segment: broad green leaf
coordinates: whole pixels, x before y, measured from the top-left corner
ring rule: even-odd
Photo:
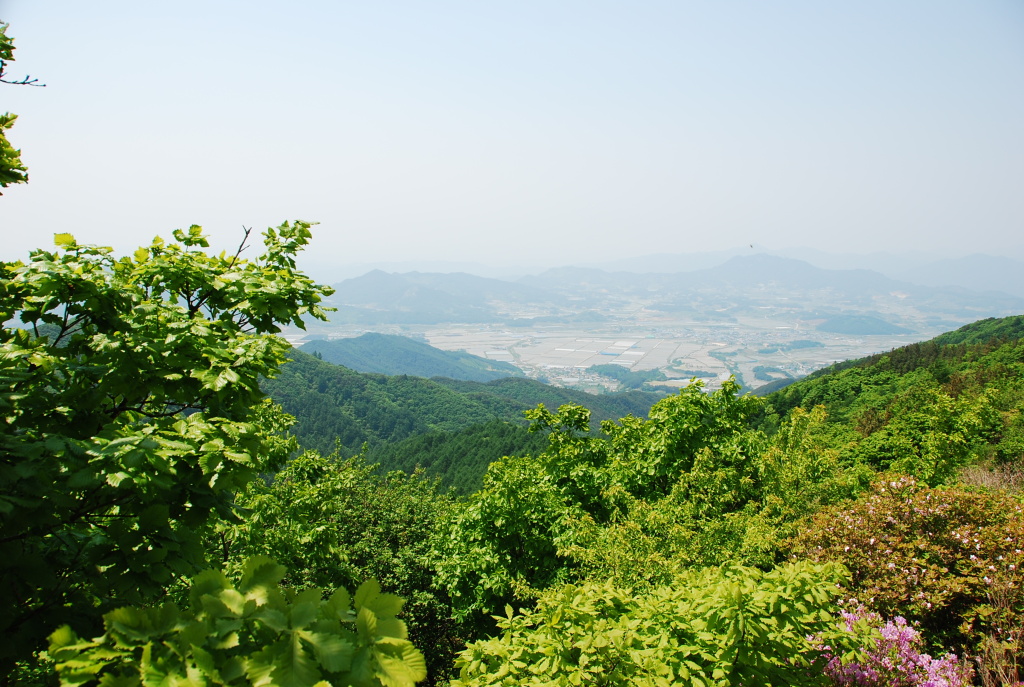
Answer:
[[[237,589],[248,598],[255,599],[259,605],[267,602],[269,589],[276,587],[287,571],[284,567],[266,556],[256,556],[247,560],[243,567],[242,576]]]
[[[426,678],[427,674],[423,655],[410,644],[406,643],[399,655],[385,654],[379,651],[376,656],[379,667],[376,673],[382,684],[386,687],[409,687]]]
[[[346,641],[340,637],[331,634],[314,632],[304,632],[300,636],[312,646],[318,661],[325,669],[331,672],[340,672],[349,670],[355,649],[351,642]]]
[[[377,618],[376,630],[377,634],[382,637],[388,637],[400,639],[406,639],[408,634],[405,622],[392,617]]]
[[[306,687],[320,680],[321,675],[314,660],[305,651],[297,633],[293,635],[283,642],[283,648],[275,664],[275,668],[272,674],[273,684],[277,687]]]
[[[331,596],[324,606],[325,611],[329,617],[336,618],[340,620],[348,620],[351,609],[350,604],[351,602],[349,592],[343,588],[338,588]]]
[[[362,583],[357,590],[354,599],[354,604],[357,611],[361,609],[380,594],[381,590],[379,583],[373,578]]]
[[[201,603],[202,596],[215,596],[223,590],[230,588],[230,583],[224,573],[219,570],[207,570],[200,573],[193,579],[192,586],[190,590],[190,602],[193,607],[198,607]]]
[[[356,627],[362,641],[366,642],[370,642],[378,636],[377,627],[377,618],[368,608],[364,607],[358,611],[356,618]]]
[[[397,615],[402,609],[404,602],[402,598],[392,594],[381,593],[370,597],[363,601],[363,604],[375,613],[378,618],[382,618]],[[360,605],[358,599],[358,592],[357,595],[357,606]]]

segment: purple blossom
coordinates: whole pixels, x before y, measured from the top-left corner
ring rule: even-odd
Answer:
[[[861,608],[853,611],[843,611],[841,615],[846,631],[854,632],[857,621],[865,619],[879,630],[880,637],[875,639],[874,646],[866,647],[866,659],[863,663],[853,662],[844,664],[839,656],[830,657],[824,672],[837,687],[968,687],[972,676],[972,670],[970,666],[960,661],[955,654],[947,654],[938,660],[921,651],[923,641],[919,632],[902,617],[898,616],[882,625],[882,618]]]

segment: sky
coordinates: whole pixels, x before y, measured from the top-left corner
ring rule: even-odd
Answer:
[[[573,264],[652,254],[724,250],[747,244],[855,253],[925,251],[940,255],[979,253],[1024,256],[1024,6],[1019,0],[703,1],[512,1],[182,0],[167,4],[130,0],[0,0],[0,20],[8,22],[18,50],[7,77],[37,76],[46,88],[0,86],[0,109],[20,115],[9,136],[30,169],[30,184],[6,188],[0,200],[0,259],[17,260],[62,232],[125,252],[181,227],[200,223],[224,249],[238,242],[243,226],[261,229],[293,218],[319,222],[306,262],[322,274],[326,265],[423,260],[473,261],[488,264]]]

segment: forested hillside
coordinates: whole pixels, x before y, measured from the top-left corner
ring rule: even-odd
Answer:
[[[880,457],[887,454],[894,462],[924,451],[954,462],[949,470],[980,459],[994,458],[1008,459],[1024,450],[1024,423],[1019,410],[1024,404],[1024,344],[1020,343],[1024,327],[1024,316],[977,322],[931,340],[859,360],[846,362],[816,373],[766,397],[766,422],[770,424],[798,407],[824,406],[835,431],[843,431],[845,450],[869,451]],[[939,437],[954,437],[937,443]]]
[[[600,419],[610,419],[630,414],[643,416],[660,395],[646,392],[632,392],[597,396],[551,386],[529,379],[507,377],[485,383],[440,378],[430,379],[408,375],[391,376],[360,373],[316,358],[300,351],[293,351],[292,361],[284,365],[276,378],[264,380],[263,387],[269,396],[297,419],[293,432],[303,447],[330,453],[338,442],[346,455],[354,454],[365,442],[372,445],[397,441],[428,432],[454,432],[495,419],[524,424],[523,412],[542,403],[551,407],[572,403],[585,405]]]
[[[428,477],[439,479],[442,490],[451,488],[461,495],[467,495],[480,489],[486,472],[491,463],[510,455],[537,455],[547,446],[547,439],[542,433],[530,432],[527,426],[503,420],[495,420],[452,432],[435,431],[413,436],[401,441],[377,445],[368,450],[366,458],[368,462],[379,465],[381,471],[399,470],[410,474],[422,467]]]
[[[301,346],[301,351],[321,357],[325,361],[344,366],[355,371],[391,375],[410,375],[422,377],[445,377],[470,381],[485,382],[509,376],[523,376],[523,372],[510,363],[489,360],[461,351],[444,351],[408,337],[375,333],[367,333],[358,337],[327,341],[315,340]]]

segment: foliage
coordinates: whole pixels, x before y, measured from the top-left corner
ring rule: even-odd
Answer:
[[[997,436],[1002,424],[998,410],[993,406],[991,394],[984,391],[979,394],[963,394],[957,397],[949,396],[932,383],[923,382],[892,398],[886,409],[887,420],[858,443],[856,451],[862,459],[878,468],[911,475],[933,486],[951,482],[962,469],[979,455],[979,445],[990,442]],[[861,421],[871,421],[865,413]]]
[[[406,639],[405,624],[395,617],[404,603],[400,597],[383,593],[373,580],[361,585],[352,599],[344,588],[338,589],[324,602],[322,589],[310,588],[300,592],[278,586],[286,569],[265,556],[247,560],[235,585],[219,570],[207,570],[194,579],[189,593],[190,607],[183,611],[169,602],[153,608],[123,607],[104,614],[105,635],[83,642],[68,625],[51,634],[49,654],[56,662],[62,685],[234,685],[306,687],[331,685],[407,687],[426,677],[422,654]]]
[[[872,464],[877,470],[892,470],[912,475],[932,485],[951,483],[963,467],[986,461],[1010,465],[1024,460],[1024,340],[1006,340],[994,334],[1014,331],[1012,326],[999,321],[984,329],[995,337],[980,343],[938,345],[935,341],[903,347],[890,353],[854,362],[823,375],[814,375],[766,397],[766,413],[756,422],[769,432],[795,407],[811,408],[819,404],[825,406],[831,424],[845,427],[836,445],[849,458]]]
[[[861,609],[841,612],[848,632],[856,632],[858,623],[866,621],[878,628],[879,635],[862,660],[844,662],[840,656],[832,656],[825,668],[826,673],[836,687],[968,687],[971,683],[972,672],[970,665],[963,662],[954,654],[947,654],[937,660],[922,651],[923,645],[921,634],[902,617],[898,616],[882,625],[879,614],[869,613]]]
[[[7,136],[7,131],[12,128],[18,115],[3,112],[0,116],[0,188],[4,188],[12,184],[28,182],[27,168],[21,160],[21,151],[13,147]],[[0,25],[0,33],[3,29],[3,25]]]
[[[809,637],[826,637],[837,647],[845,641],[854,657],[857,642],[839,630],[830,611],[844,573],[841,566],[794,563],[768,573],[734,564],[685,574],[673,585],[638,594],[606,582],[555,587],[542,596],[536,609],[514,614],[510,606],[498,621],[503,635],[471,644],[458,660],[460,677],[452,687],[492,685],[719,685],[824,685],[822,651]]]
[[[438,540],[439,576],[450,590],[460,617],[471,618],[482,612],[490,614],[514,597],[570,578],[583,563],[582,573],[603,563],[587,556],[591,550],[607,560],[635,561],[641,572],[648,570],[628,547],[630,536],[618,537],[614,528],[643,507],[640,501],[664,507],[661,522],[692,535],[708,532],[715,542],[700,550],[713,554],[684,557],[688,565],[704,565],[726,561],[731,548],[722,546],[722,531],[731,532],[728,515],[742,510],[756,493],[756,456],[764,437],[748,428],[744,419],[757,403],[748,397],[738,397],[735,383],[709,396],[696,384],[652,406],[649,420],[625,417],[619,423],[603,422],[605,437],[591,436],[588,411],[578,406],[562,406],[556,415],[541,407],[529,413],[536,429],[548,431],[549,448],[540,455],[503,458],[490,466],[481,490],[471,497],[453,520],[451,534]],[[693,536],[666,555],[670,557],[693,544]],[[664,544],[663,537],[649,548]],[[613,534],[602,542],[604,532]]]
[[[493,611],[512,598],[514,592],[527,593],[532,589],[541,589],[563,579],[565,561],[557,556],[557,540],[566,533],[563,523],[568,506],[559,496],[552,476],[546,473],[536,457],[506,457],[490,465],[484,480],[484,487],[457,511],[447,531],[435,540],[435,556],[438,566],[438,581],[451,595],[456,619],[468,623],[471,633],[491,628],[483,615]]]
[[[116,604],[139,603],[160,594],[173,578],[194,573],[203,562],[202,533],[214,518],[231,517],[230,495],[261,472],[271,469],[290,453],[294,444],[278,436],[289,420],[263,402],[257,378],[275,373],[289,347],[271,334],[285,321],[302,325],[301,314],[325,318],[317,302],[326,291],[295,270],[294,256],[310,239],[309,224],[299,222],[266,231],[264,254],[252,261],[229,255],[209,256],[201,250],[208,245],[199,227],[175,232],[175,242],[154,241],[129,257],[115,259],[110,249],[80,245],[69,234],[57,234],[57,252],[33,251],[29,262],[0,264],[0,320],[11,323],[16,317],[27,329],[5,327],[0,334],[0,406],[5,420],[0,442],[0,588],[0,632],[10,639],[0,646],[0,677],[9,670],[12,661],[33,651],[55,626],[66,621],[80,631],[92,631],[101,611]]]
[[[673,491],[681,491],[697,512],[707,509],[725,510],[745,500],[754,485],[744,472],[751,456],[759,450],[763,436],[750,430],[748,420],[761,401],[751,396],[739,396],[739,386],[732,380],[726,381],[719,390],[711,394],[704,393],[702,384],[699,380],[652,407],[647,419],[625,418],[618,425],[608,422],[602,423],[602,428],[609,437],[608,449],[614,458],[609,468],[613,481],[640,498],[665,495]]]
[[[522,423],[523,412],[541,403],[578,403],[594,409],[595,414],[603,418],[618,417],[629,412],[646,413],[658,395],[642,392],[594,396],[583,392],[555,388],[533,380],[509,377],[485,383],[440,378],[432,379],[404,375],[392,376],[359,373],[294,350],[293,360],[284,366],[278,378],[264,381],[263,387],[271,397],[299,419],[294,431],[303,447],[329,453],[339,440],[344,455],[355,455],[366,442],[372,447],[389,442],[397,442],[426,432],[456,432],[468,427],[497,419]]]
[[[480,396],[481,402],[487,402],[486,395],[493,395],[507,403],[516,402],[517,419],[521,418],[524,411],[534,408],[539,404],[555,408],[565,405],[579,405],[589,409],[595,419],[614,419],[629,415],[646,415],[653,404],[662,398],[663,394],[641,391],[630,391],[596,395],[573,389],[554,387],[536,380],[505,377],[482,385],[450,379],[436,380],[447,388]]]
[[[774,394],[769,398],[771,410],[782,416],[796,405],[809,408],[819,404],[826,405],[834,422],[855,419],[866,407],[881,410],[881,401],[891,394],[908,389],[921,381],[930,380],[946,386],[944,390],[954,396],[973,387],[997,381],[1019,379],[1019,366],[1022,360],[1020,331],[1024,316],[979,321],[929,341],[912,344],[864,358],[840,363],[818,371]]]
[[[0,114],[0,189],[12,184],[28,182],[27,169],[22,162],[20,155],[20,150],[14,148],[8,140],[6,133],[14,124],[18,116],[8,113]],[[0,22],[0,81],[3,81],[7,63],[14,61],[14,49],[13,39],[7,35],[8,24]],[[19,83],[31,83],[27,78]]]
[[[527,427],[500,420],[496,420],[452,432],[430,432],[399,441],[374,446],[367,452],[367,461],[379,464],[382,471],[400,470],[410,474],[421,467],[427,476],[439,478],[442,490],[452,488],[458,494],[467,495],[479,490],[483,483],[483,477],[490,464],[507,455],[538,455],[547,443],[542,435],[529,432]]]
[[[437,492],[436,484],[419,473],[409,476],[397,472],[381,476],[359,456],[344,460],[307,451],[293,460],[269,482],[253,481],[237,499],[245,519],[222,530],[216,543],[230,569],[252,555],[265,554],[285,564],[290,572],[284,580],[293,587],[351,588],[368,578],[377,579],[384,589],[406,598],[405,614],[412,641],[427,652],[427,664],[432,684],[447,673],[459,647],[450,619],[451,605],[446,594],[434,582],[434,564],[430,557],[430,543],[452,506],[449,498]]]
[[[779,536],[784,537],[794,534],[800,520],[826,506],[840,503],[852,498],[868,488],[875,474],[862,459],[844,450],[844,443],[851,438],[845,428],[828,423],[824,408],[819,406],[809,411],[795,409],[771,439],[767,448],[759,457],[761,482],[760,505],[763,515],[779,527]]]
[[[965,325],[954,331],[943,334],[934,339],[935,343],[944,346],[958,344],[981,344],[996,340],[1010,341],[1024,338],[1024,315],[1001,318],[987,318]]]
[[[1024,506],[1004,493],[973,492],[959,487],[929,488],[908,476],[880,476],[870,491],[853,502],[823,509],[811,517],[793,541],[794,557],[843,562],[853,573],[848,591],[869,609],[888,617],[900,615],[920,624],[928,639],[938,645],[974,653],[981,639],[998,628],[1017,628],[1024,622],[1024,545]],[[993,604],[988,592],[995,586],[1005,587],[1011,594],[1002,605]]]
[[[1019,599],[1020,591],[1005,580],[993,580],[988,590],[988,599],[991,615],[998,619],[1000,626],[991,627],[986,635],[981,639],[977,652],[978,673],[983,687],[1002,687],[1008,685],[1019,686],[1024,683],[1024,623],[1010,624],[1005,622],[1009,619],[1007,612]]]
[[[589,579],[610,579],[632,587],[666,583],[687,568],[734,561],[770,569],[776,562],[785,539],[794,534],[801,519],[826,505],[837,503],[856,495],[869,485],[872,470],[863,464],[846,462],[821,429],[826,426],[824,409],[818,408],[808,414],[798,409],[764,448],[738,464],[744,470],[742,479],[751,483],[746,502],[735,502],[730,497],[693,500],[687,488],[695,474],[727,474],[728,466],[717,462],[718,453],[703,451],[689,472],[666,497],[649,501],[621,491],[609,495],[620,507],[607,524],[584,518],[575,524],[575,542],[559,552],[580,564],[581,575]]]
[[[606,478],[594,487],[606,502],[603,510],[591,507],[577,525],[577,539],[566,548],[564,553],[593,569],[593,574],[606,574],[618,568],[620,575],[631,556],[636,563],[627,579],[631,582],[662,579],[672,568],[721,564],[730,559],[741,560],[745,525],[740,516],[759,496],[760,483],[758,457],[763,449],[764,435],[749,429],[747,418],[758,406],[755,398],[738,395],[738,386],[730,382],[713,394],[704,394],[699,381],[654,405],[648,419],[625,418],[617,425],[601,424],[609,438],[605,444]],[[574,451],[562,440],[560,461],[568,460]]]

